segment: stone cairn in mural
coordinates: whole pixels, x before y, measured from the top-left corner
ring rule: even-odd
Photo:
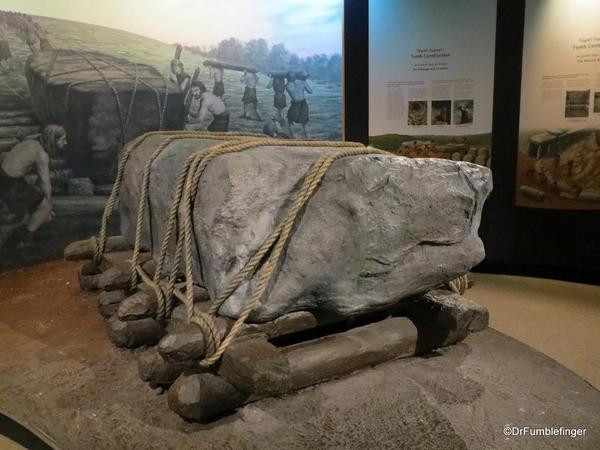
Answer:
[[[106,319],[109,337],[116,346],[129,348],[148,346],[138,360],[139,377],[156,387],[168,389],[169,407],[186,420],[204,421],[262,397],[283,394],[395,358],[408,357],[459,342],[472,332],[484,329],[488,322],[488,310],[460,296],[469,285],[467,271],[484,258],[483,246],[477,234],[483,204],[492,187],[489,169],[469,163],[435,159],[408,159],[349,142],[283,141],[262,136],[179,132],[146,134],[127,145],[122,152],[116,182],[108,202],[99,237],[71,244],[64,252],[67,259],[93,259],[79,270],[82,290],[102,289],[97,308]],[[118,199],[122,236],[106,237],[106,225]]]
[[[55,49],[35,53],[28,61],[25,69],[34,112],[41,122],[61,124],[66,130],[70,144],[69,161],[76,177],[85,177],[97,184],[109,183],[114,177],[116,155],[126,142],[148,131],[182,129],[185,122],[185,106],[180,90],[151,66],[133,63],[126,60],[95,52]]]

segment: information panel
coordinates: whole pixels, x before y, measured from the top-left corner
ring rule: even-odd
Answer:
[[[519,146],[517,169],[516,204],[523,207],[564,209],[600,209],[600,26],[600,2],[592,0],[527,0],[525,20]]]
[[[449,1],[437,0],[370,0],[369,5],[369,125],[370,143],[376,147],[407,156],[420,157],[440,157],[473,162],[489,166],[491,139],[496,12],[496,1],[460,0]]]

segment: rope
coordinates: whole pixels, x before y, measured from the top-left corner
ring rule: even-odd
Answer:
[[[241,133],[211,133],[197,132],[193,133],[186,130],[177,130],[168,132],[160,131],[154,131],[146,133],[133,140],[124,147],[118,165],[116,177],[110,195],[108,199],[101,219],[98,237],[94,238],[95,242],[95,248],[93,260],[96,265],[99,264],[105,251],[107,238],[108,223],[118,199],[125,167],[132,152],[143,144],[148,138],[158,135],[166,136],[187,135],[194,135],[198,138],[205,137],[210,137],[216,135],[222,135],[241,136]],[[261,135],[256,135],[248,134],[248,136],[263,136]]]
[[[156,290],[159,305],[158,312],[159,319],[164,318],[170,308],[171,291],[180,260],[183,255],[186,283],[186,309],[189,322],[199,325],[205,337],[207,358],[200,362],[201,366],[208,367],[218,360],[233,340],[241,327],[266,290],[272,275],[290,235],[292,227],[299,212],[308,200],[333,162],[341,157],[364,154],[389,154],[382,151],[364,147],[360,144],[336,142],[300,141],[284,141],[272,139],[266,139],[234,143],[221,144],[192,156],[186,161],[175,193],[166,231],[164,236],[154,281],[156,286],[161,277],[163,265],[177,219],[177,214],[183,201],[183,230],[179,237],[166,294],[160,289]],[[293,206],[277,229],[268,237],[244,268],[212,304],[208,314],[201,311],[194,305],[193,292],[192,212],[200,178],[210,161],[219,155],[247,150],[258,147],[283,145],[288,146],[345,147],[345,149],[323,157],[313,167],[306,178]],[[244,281],[253,275],[259,263],[275,243],[275,246],[263,268],[251,298],[225,338],[217,345],[214,321],[213,317],[220,306],[237,288]]]
[[[198,363],[203,367],[209,367],[219,360],[264,294],[279,262],[299,213],[311,197],[335,160],[348,156],[371,154],[390,154],[358,143],[315,141],[285,141],[274,139],[259,139],[260,135],[190,132],[182,131],[169,133],[151,132],[139,137],[125,147],[118,168],[117,177],[103,215],[99,237],[96,241],[95,261],[99,261],[105,249],[107,223],[119,193],[125,166],[132,152],[150,136],[157,135],[168,136],[151,155],[144,168],[136,225],[136,233],[132,263],[132,280],[131,289],[136,289],[139,277],[156,291],[158,303],[157,319],[162,320],[171,313],[173,293],[185,303],[188,322],[198,325],[202,331],[206,342],[205,358]],[[193,223],[192,214],[200,179],[209,163],[220,155],[248,150],[253,148],[270,146],[343,148],[322,157],[311,167],[291,207],[280,224],[266,239],[240,272],[215,299],[207,313],[194,304],[193,287]],[[183,166],[174,192],[166,228],[162,238],[160,253],[154,278],[150,279],[138,264],[149,190],[149,180],[154,161],[172,141],[191,138],[230,139],[189,156]],[[218,328],[214,319],[219,308],[243,282],[249,280],[257,271],[259,265],[268,253],[267,259],[259,270],[258,280],[241,313],[225,337],[220,341]],[[163,271],[169,248],[175,235],[177,242],[167,283],[163,283]],[[174,287],[182,257],[186,283],[185,295],[181,295]],[[180,211],[182,215],[182,230],[177,230]]]
[[[469,280],[468,273],[460,276],[455,279],[448,282],[448,286],[450,290],[459,295],[464,294],[468,287]]]
[[[266,239],[257,252],[240,273],[220,295],[215,300],[206,316],[210,317],[214,315],[223,302],[231,295],[243,281],[251,277],[259,263],[269,250],[271,251],[259,274],[258,281],[254,288],[251,296],[244,309],[226,336],[221,342],[215,352],[211,354],[207,351],[207,356],[199,363],[201,367],[209,367],[219,360],[238,332],[254,308],[259,302],[270,282],[285,246],[289,240],[292,228],[297,218],[299,212],[306,204],[320,183],[332,163],[338,159],[348,156],[371,154],[390,154],[386,152],[370,148],[359,147],[340,150],[319,159],[313,166],[306,177],[304,183],[287,215],[271,236]],[[186,240],[190,237],[188,231],[184,228]],[[186,278],[190,272],[186,271]],[[185,282],[190,283],[187,277]],[[309,145],[315,145],[311,141]],[[189,242],[185,249],[189,248]]]
[[[141,249],[141,243],[143,231],[144,218],[148,201],[149,185],[149,181],[152,165],[156,159],[173,141],[198,137],[198,133],[189,133],[168,137],[153,153],[148,160],[145,166],[142,179],[142,188],[139,199],[138,212],[136,222],[135,238],[134,249],[132,259],[131,282],[131,290],[134,291],[137,287],[138,278],[135,267],[138,263]],[[215,135],[210,139],[221,140],[230,140],[231,136]],[[231,142],[226,142],[225,146],[233,144]]]

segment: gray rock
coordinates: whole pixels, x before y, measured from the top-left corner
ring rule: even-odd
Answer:
[[[79,178],[72,178],[68,180],[68,184],[67,189],[68,195],[75,196],[93,196],[95,192],[95,188],[94,184],[90,178],[84,177]]]
[[[299,217],[283,258],[263,298],[250,317],[250,321],[263,322],[296,310],[322,309],[345,315],[358,314],[388,306],[414,294],[427,291],[464,273],[484,258],[483,245],[477,234],[483,204],[491,188],[491,173],[488,169],[468,163],[434,159],[411,159],[393,156],[367,155],[344,158],[335,162]],[[207,287],[212,299],[232,280],[285,215],[307,171],[319,157],[332,151],[328,148],[295,148],[282,146],[257,148],[239,153],[222,155],[212,161],[201,179],[194,210],[194,232],[200,256],[196,253],[195,281]],[[210,140],[174,142],[155,162],[151,178],[150,209],[152,213],[152,239],[146,234],[145,245],[157,252],[180,166],[193,150],[208,147]],[[124,194],[121,198],[121,225],[124,238],[131,243],[142,169],[145,161],[163,138],[158,137],[142,147],[126,168]],[[251,293],[256,277],[241,286],[221,307],[219,313],[233,318],[239,315]]]

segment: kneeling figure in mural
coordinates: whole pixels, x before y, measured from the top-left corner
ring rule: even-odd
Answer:
[[[0,218],[3,222],[20,221],[22,227],[21,234],[21,246],[30,246],[33,241],[33,234],[46,222],[53,218],[49,161],[57,153],[65,148],[67,144],[66,133],[63,127],[56,125],[48,125],[38,139],[27,139],[14,146],[9,152],[5,153],[0,161],[0,201],[3,205],[4,212]],[[37,175],[36,185],[32,185],[26,181],[25,177],[32,172]]]

